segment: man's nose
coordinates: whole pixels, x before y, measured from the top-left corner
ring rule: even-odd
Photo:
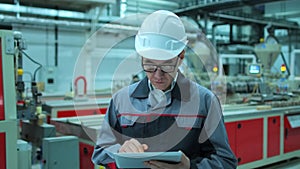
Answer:
[[[156,71],[154,73],[155,76],[162,76],[166,73],[162,71],[160,67],[158,67]]]

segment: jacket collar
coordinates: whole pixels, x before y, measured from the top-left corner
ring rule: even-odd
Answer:
[[[190,88],[191,82],[189,79],[185,78],[183,74],[179,71],[178,70],[178,75],[176,83],[172,91],[171,92],[172,97],[178,100],[187,101],[191,100],[190,99]],[[150,90],[148,86],[148,78],[146,77],[141,81],[139,83],[134,90],[131,95],[131,97],[138,98],[147,98],[149,94]],[[183,92],[180,92],[181,91]]]

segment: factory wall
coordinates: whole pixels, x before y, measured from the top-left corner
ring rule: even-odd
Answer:
[[[40,63],[43,67],[37,71],[36,77],[36,81],[41,83],[45,95],[63,95],[71,90],[74,90],[74,79],[78,76],[82,75],[86,77],[87,81],[88,92],[103,92],[110,93],[131,82],[133,76],[141,70],[140,64],[140,60],[135,53],[133,47],[134,40],[133,36],[128,36],[128,33],[116,33],[101,31],[92,34],[87,30],[58,28],[57,37],[57,42],[55,38],[55,27],[31,26],[15,25],[13,29],[22,33],[23,37],[26,41],[27,48],[25,51],[31,58]],[[26,88],[29,93],[30,87],[31,77],[38,66],[23,55],[23,64],[24,74],[23,79],[25,80]],[[48,83],[49,79],[53,79],[52,83]]]
[[[54,76],[54,85],[49,89],[44,89],[50,92],[56,92],[60,93],[69,90],[71,85],[74,65],[77,58],[82,47],[85,42],[86,38],[86,32],[78,30],[68,30],[58,29],[57,50],[57,65],[55,65],[55,31],[54,27],[14,26],[13,30],[22,32],[23,38],[26,40],[27,48],[25,51],[31,58],[43,65],[43,68],[38,71],[36,77],[37,82],[43,81],[48,76]],[[26,83],[27,88],[30,87],[30,77],[27,71],[33,76],[34,71],[38,66],[23,55],[23,66],[25,73],[23,77]]]

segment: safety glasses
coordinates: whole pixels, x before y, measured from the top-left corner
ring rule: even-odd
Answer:
[[[157,65],[145,63],[145,65],[142,60],[142,66],[144,71],[147,72],[153,73],[157,71],[158,67],[162,72],[166,73],[170,73],[174,72],[178,62],[179,57],[177,57],[176,63],[172,65],[168,64],[165,64]]]

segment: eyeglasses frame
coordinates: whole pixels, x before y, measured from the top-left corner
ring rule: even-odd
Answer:
[[[163,73],[170,73],[174,72],[177,65],[178,64],[179,56],[178,56],[175,64],[173,65],[162,65],[164,64],[159,65],[145,64],[143,64],[143,57],[142,60],[142,67],[145,72],[153,73],[157,71],[159,67],[160,69]],[[151,65],[156,67],[154,70],[154,71],[145,70],[144,67],[144,65]],[[163,66],[173,66],[173,70],[169,72],[168,70],[168,72],[164,71],[161,67]]]

